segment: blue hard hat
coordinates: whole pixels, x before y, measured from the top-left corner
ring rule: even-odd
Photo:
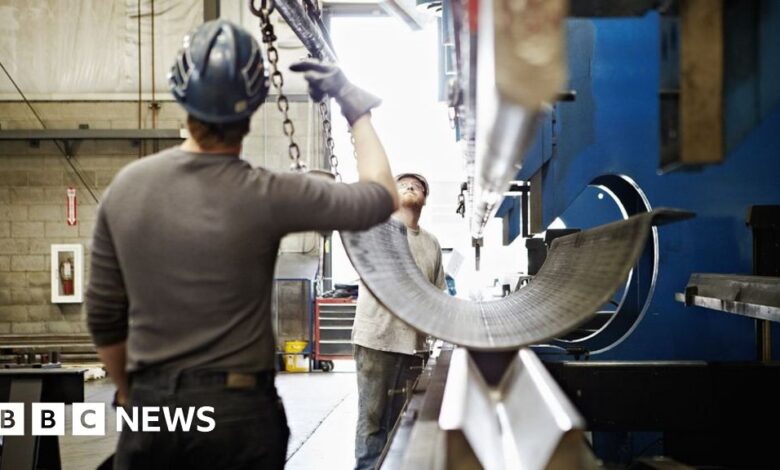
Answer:
[[[269,87],[268,70],[258,43],[246,30],[226,20],[214,20],[202,24],[184,38],[183,45],[168,76],[170,88],[177,101],[194,117],[207,123],[229,123],[248,117],[262,104],[267,95]]]

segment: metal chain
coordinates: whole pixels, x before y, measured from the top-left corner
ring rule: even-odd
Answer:
[[[283,93],[282,89],[284,82],[282,74],[278,67],[278,51],[274,45],[277,38],[272,24],[270,20],[270,14],[274,8],[273,0],[262,0],[260,9],[256,9],[253,4],[252,0],[249,1],[252,8],[252,12],[259,17],[262,34],[262,42],[267,45],[267,51],[268,59],[271,65],[271,82],[277,93],[277,98],[276,102],[278,110],[282,113],[283,119],[282,127],[284,135],[289,138],[288,153],[289,157],[292,162],[290,170],[302,172],[307,170],[306,165],[300,161],[300,149],[294,139],[295,128],[293,123],[288,114],[289,108],[289,100]]]
[[[349,130],[350,136],[350,141],[352,145],[353,151],[353,156],[357,161],[358,156],[356,148],[356,143],[354,135],[351,129]]]
[[[329,159],[332,173],[333,173],[337,181],[342,182],[342,177],[338,169],[339,161],[334,152],[335,143],[332,134],[332,125],[329,117],[330,115],[329,107],[326,102],[326,98],[318,104],[320,111],[324,136],[324,144],[326,155]]]
[[[342,182],[342,177],[339,171],[339,160],[337,156],[334,152],[335,144],[332,134],[331,110],[328,102],[328,98],[324,98],[319,102],[319,107],[322,123],[324,146],[325,151],[331,167],[331,171],[337,181]],[[323,26],[321,22],[321,12],[319,4],[316,0],[303,0],[303,6],[308,16],[316,23]]]

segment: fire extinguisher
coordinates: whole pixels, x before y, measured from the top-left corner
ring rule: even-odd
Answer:
[[[63,295],[73,295],[74,289],[74,283],[73,279],[74,269],[73,262],[72,258],[67,258],[66,260],[60,263],[59,272],[62,285],[62,289]]]

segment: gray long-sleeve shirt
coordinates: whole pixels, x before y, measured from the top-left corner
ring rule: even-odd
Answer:
[[[90,280],[86,296],[88,325],[96,346],[107,346],[127,339],[128,372],[149,368],[254,371],[274,369],[274,343],[270,302],[274,268],[280,239],[287,233],[310,230],[362,230],[387,219],[392,211],[392,198],[379,183],[338,184],[303,175],[254,169],[236,156],[193,153],[174,148],[132,163],[118,173],[100,204],[91,251]]]

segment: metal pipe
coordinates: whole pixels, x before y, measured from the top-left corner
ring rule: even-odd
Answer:
[[[319,59],[331,62],[336,62],[336,55],[328,44],[323,35],[321,30],[312,22],[306,14],[301,4],[296,0],[276,0],[275,7],[309,52],[315,57]]]

